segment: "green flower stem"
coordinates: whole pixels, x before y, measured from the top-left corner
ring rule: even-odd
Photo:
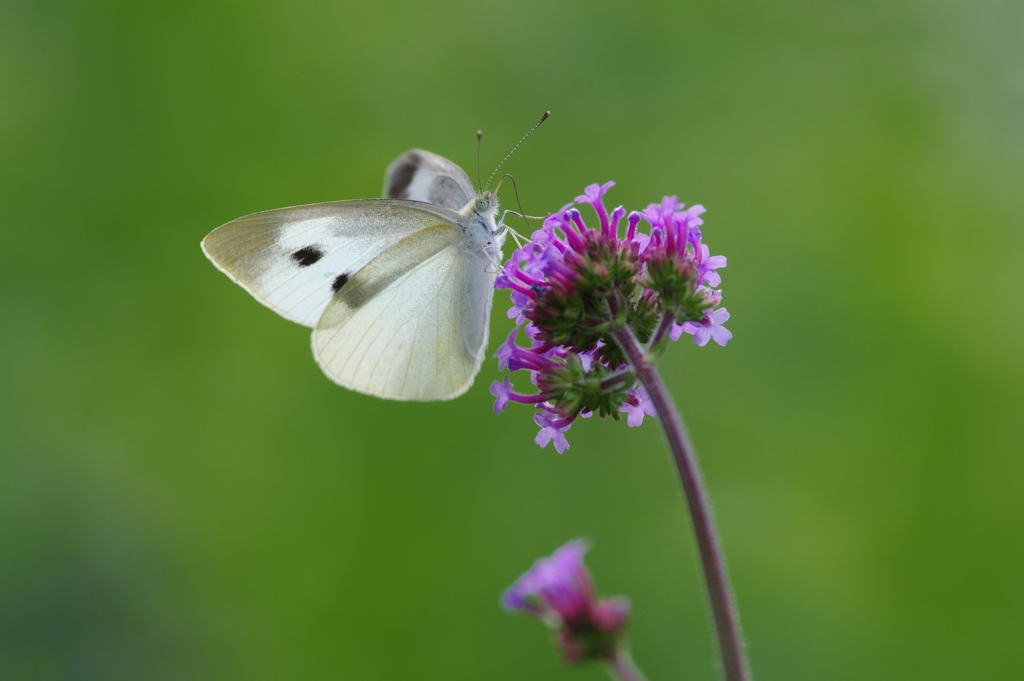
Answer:
[[[617,650],[612,658],[608,660],[608,671],[612,678],[618,681],[648,681],[641,671],[636,665],[628,649],[622,648]]]
[[[603,390],[611,390],[622,389],[627,387],[635,382],[635,376],[631,368],[629,369],[620,369],[611,374],[601,381],[600,388]]]
[[[628,359],[640,382],[646,389],[654,405],[671,449],[689,508],[704,574],[721,657],[723,676],[726,681],[750,681],[751,677],[745,659],[737,609],[731,595],[723,555],[714,525],[710,504],[702,479],[693,448],[683,422],[660,376],[648,359],[632,331],[626,326],[613,330],[613,335]]]
[[[656,357],[660,357],[665,348],[664,341],[670,332],[675,320],[675,315],[671,312],[666,312],[662,317],[658,326],[649,343],[649,351]]]

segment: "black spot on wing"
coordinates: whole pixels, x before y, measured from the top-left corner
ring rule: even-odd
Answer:
[[[332,291],[336,293],[348,282],[349,278],[348,274],[342,273],[335,278],[332,287]]]
[[[307,267],[319,261],[325,254],[317,246],[307,246],[291,254],[291,257],[302,267]]]
[[[396,169],[392,175],[386,198],[407,198],[404,194],[411,183],[417,170],[422,162],[420,155],[415,153],[410,153],[402,164]]]

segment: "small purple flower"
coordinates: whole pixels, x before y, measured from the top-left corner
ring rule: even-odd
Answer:
[[[506,409],[509,401],[514,401],[527,404],[535,404],[543,401],[545,395],[524,395],[517,393],[512,390],[513,387],[508,376],[503,376],[503,382],[493,381],[489,392],[496,397],[494,406],[495,412],[498,415]],[[564,447],[568,448],[567,442]],[[556,447],[559,445],[556,440]],[[564,428],[567,430],[568,426]],[[564,435],[562,439],[564,442]]]
[[[653,403],[644,387],[641,386],[636,389],[630,389],[627,393],[631,399],[630,399],[620,407],[620,411],[627,413],[627,426],[632,427],[636,427],[642,424],[645,415],[657,417],[658,415]]]
[[[613,231],[612,222],[617,222],[617,220],[609,220],[607,212],[603,203],[603,195],[615,184],[612,180],[602,185],[595,184],[588,186],[585,191],[584,195],[576,197],[576,203],[587,203],[591,205],[597,213],[601,227],[601,233],[606,236]]]
[[[508,376],[506,375],[501,383],[494,381],[490,389],[490,393],[496,397],[494,409],[497,416],[506,409],[512,392],[512,386]]]
[[[649,235],[642,233],[637,233],[632,241],[637,245],[637,255],[643,255],[645,252],[649,244],[651,239]]]
[[[713,308],[719,306],[722,300],[722,294],[720,290],[714,290],[702,285],[697,287],[697,290],[709,306]]]
[[[708,312],[700,323],[694,322],[687,322],[681,325],[683,332],[694,334],[694,342],[699,346],[703,347],[712,339],[721,346],[725,346],[732,337],[732,333],[724,328],[723,324],[729,319],[730,315],[725,307]]]
[[[726,267],[728,259],[724,256],[709,256],[709,250],[707,245],[701,243],[700,247],[702,254],[700,267],[698,271],[698,279],[703,283],[712,287],[720,285],[721,281],[721,277],[715,270]]]
[[[594,352],[593,351],[589,352],[581,353],[580,352],[579,357],[581,361],[583,370],[585,372],[590,372],[593,365],[594,359]]]
[[[529,613],[559,633],[556,639],[569,663],[587,659],[608,659],[621,645],[630,610],[629,600],[621,596],[603,599],[595,599],[593,580],[584,563],[584,557],[590,547],[586,540],[576,539],[557,549],[551,556],[538,559],[501,597],[501,604],[508,611]]]
[[[665,226],[673,217],[679,204],[676,196],[665,196],[660,204],[650,204],[643,212],[643,217],[654,226]]]
[[[542,607],[552,611],[563,621],[572,620],[589,608],[593,599],[593,590],[590,576],[583,562],[583,558],[590,548],[586,540],[578,539],[569,542],[555,551],[550,557],[541,558],[508,589],[502,597],[503,606],[509,610],[524,610],[528,597],[534,597],[539,600]]]
[[[541,428],[534,441],[543,449],[549,442],[553,442],[556,450],[560,454],[570,448],[564,434],[571,427],[571,422],[565,423],[553,417],[546,411],[541,411],[534,415],[535,423]]]
[[[610,181],[601,185],[596,183],[585,187],[584,194],[575,198],[575,202],[580,203],[588,203],[595,207],[602,203],[603,196],[609,189],[615,185],[615,181]]]
[[[498,359],[499,370],[505,370],[508,368],[509,362],[516,349],[515,341],[519,330],[519,326],[515,326],[506,341],[500,345],[494,357]]]

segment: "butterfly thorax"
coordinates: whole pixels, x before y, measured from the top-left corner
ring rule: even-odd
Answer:
[[[462,208],[459,212],[459,227],[464,233],[467,239],[465,246],[468,250],[477,253],[486,251],[499,258],[501,245],[504,236],[500,229],[495,223],[495,219],[498,209],[498,198],[493,192],[486,190],[477,194],[475,199]]]

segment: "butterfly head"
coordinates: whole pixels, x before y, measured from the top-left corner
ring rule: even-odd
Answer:
[[[495,249],[495,244],[500,248],[502,236],[495,242],[495,237],[502,232],[495,223],[495,219],[498,209],[498,198],[495,192],[485,190],[476,194],[475,198],[460,211],[460,217],[459,226],[468,238],[466,247],[473,252],[481,252]],[[500,250],[492,255],[496,258],[500,258]]]
[[[485,190],[478,193],[473,203],[473,212],[481,218],[493,220],[498,209],[499,203],[496,193],[489,190]]]

